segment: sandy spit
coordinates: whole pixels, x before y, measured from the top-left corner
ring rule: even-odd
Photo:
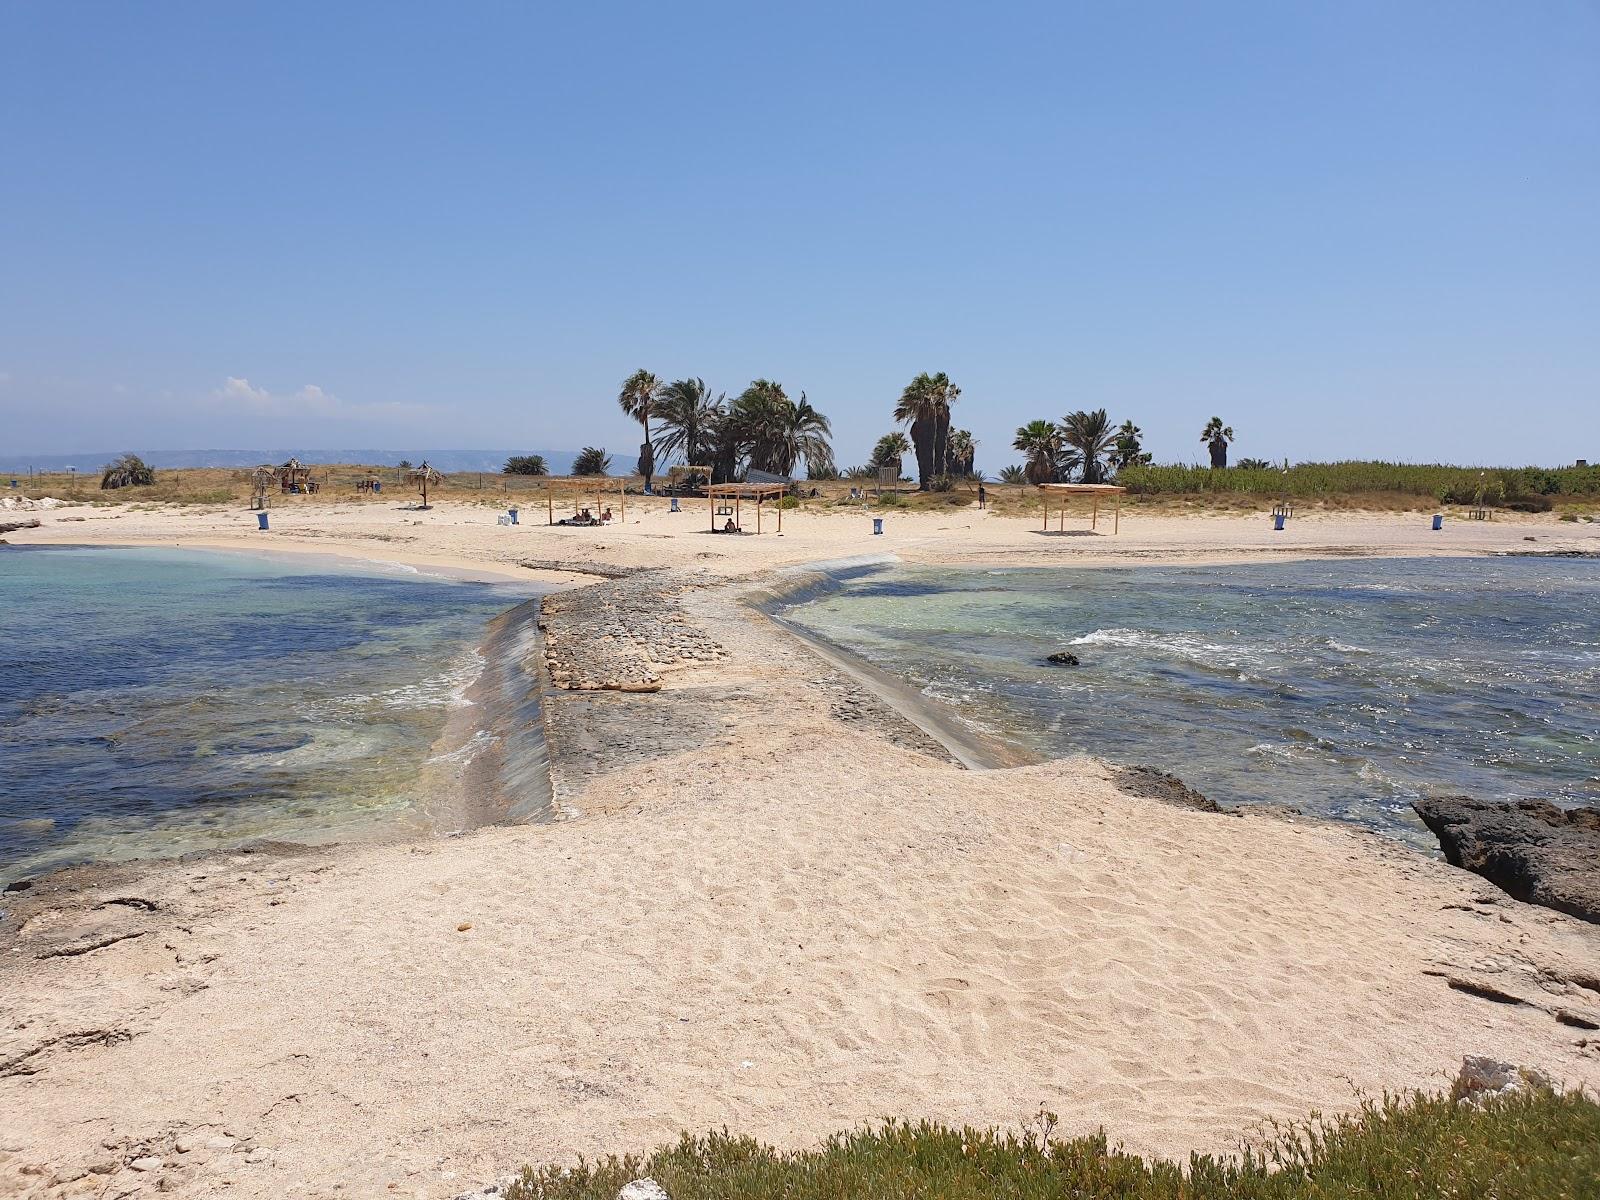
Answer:
[[[1015,1125],[1047,1105],[1070,1134],[1101,1127],[1134,1150],[1170,1155],[1230,1147],[1237,1132],[1398,1087],[1442,1085],[1466,1053],[1488,1053],[1600,1088],[1600,1036],[1557,1018],[1600,1011],[1600,930],[1508,899],[1473,876],[1349,828],[1181,809],[1119,792],[1107,768],[1087,759],[977,772],[842,719],[839,673],[738,599],[775,567],[884,549],[919,561],[1090,562],[1266,555],[1472,553],[1523,548],[1600,549],[1592,529],[1529,519],[1430,534],[1418,515],[1296,518],[1285,537],[1257,518],[1125,519],[1121,537],[1040,538],[1027,523],[970,512],[890,519],[888,536],[871,538],[861,515],[786,514],[784,537],[722,538],[655,507],[603,531],[494,526],[492,511],[440,503],[431,513],[325,504],[274,510],[283,540],[241,529],[249,514],[54,510],[17,540],[296,548],[513,574],[522,559],[687,567],[721,576],[683,598],[685,613],[727,651],[714,661],[663,666],[660,693],[617,699],[669,724],[697,713],[693,744],[573,774],[575,820],[310,854],[238,854],[48,881],[0,906],[0,1194],[367,1195],[455,1196],[529,1161],[644,1148],[688,1129],[725,1125],[794,1145],[888,1113]]]

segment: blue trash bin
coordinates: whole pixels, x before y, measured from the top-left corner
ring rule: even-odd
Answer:
[[[1431,527],[1433,531],[1438,531],[1442,530],[1442,525],[1443,519],[1442,514],[1435,514],[1432,518]]]
[[[258,524],[258,529],[264,531],[269,529],[269,514],[264,511],[257,512]]]
[[[1273,526],[1276,531],[1282,531],[1285,526],[1285,516],[1281,513],[1276,513],[1273,518]]]
[[[508,515],[510,524],[515,525],[519,524],[519,510],[514,507],[508,509]]]
[[[9,481],[10,488],[14,489],[18,487],[18,480],[14,478]]]
[[[881,535],[883,532],[883,518],[880,517],[876,518],[872,518],[874,535]]]
[[[670,511],[675,513],[680,511],[679,499],[676,497],[672,497],[670,501]]]
[[[381,493],[382,487],[381,481],[374,481],[373,488],[374,493]]]

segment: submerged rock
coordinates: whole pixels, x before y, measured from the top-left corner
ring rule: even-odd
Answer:
[[[1486,802],[1464,797],[1437,797],[1414,801],[1413,808],[1437,838],[1448,862],[1479,874],[1519,900],[1547,907],[1600,924],[1600,808],[1563,809],[1546,801]]]
[[[1077,666],[1081,664],[1077,654],[1065,651],[1049,654],[1045,660],[1052,665]]]

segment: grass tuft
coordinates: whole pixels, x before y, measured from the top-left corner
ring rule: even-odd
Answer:
[[[1046,1200],[1448,1200],[1593,1200],[1600,1195],[1600,1106],[1581,1094],[1544,1091],[1491,1098],[1477,1105],[1438,1095],[1411,1094],[1370,1101],[1353,1115],[1275,1127],[1273,1137],[1236,1158],[1194,1155],[1185,1163],[1150,1161],[1109,1146],[1103,1133],[1062,1141],[1050,1137],[1055,1118],[1042,1113],[1038,1128],[1018,1133],[896,1121],[837,1135],[816,1149],[786,1152],[726,1131],[682,1138],[647,1157],[612,1157],[570,1168],[525,1168],[504,1193],[505,1200],[613,1200],[623,1184],[652,1177],[676,1200],[906,1200],[930,1196],[948,1200]]]

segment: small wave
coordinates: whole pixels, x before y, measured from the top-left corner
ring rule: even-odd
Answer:
[[[1110,628],[1096,630],[1068,641],[1068,645],[1098,645],[1145,650],[1180,658],[1206,666],[1235,668],[1261,664],[1267,652],[1266,647],[1243,647],[1209,642],[1191,634],[1170,634],[1127,628]]]
[[[1324,639],[1324,643],[1328,649],[1341,653],[1350,653],[1371,654],[1372,652],[1369,648],[1357,645],[1342,642],[1331,637]]]
[[[466,743],[454,750],[435,755],[425,760],[429,764],[458,763],[464,764],[472,762],[483,750],[500,741],[499,736],[486,730],[477,730]]]
[[[466,651],[446,672],[416,682],[374,693],[363,693],[344,697],[335,702],[335,707],[345,711],[361,710],[375,704],[385,708],[400,710],[419,710],[465,707],[471,703],[466,697],[466,692],[481,675],[485,664],[484,656],[476,648]]]

